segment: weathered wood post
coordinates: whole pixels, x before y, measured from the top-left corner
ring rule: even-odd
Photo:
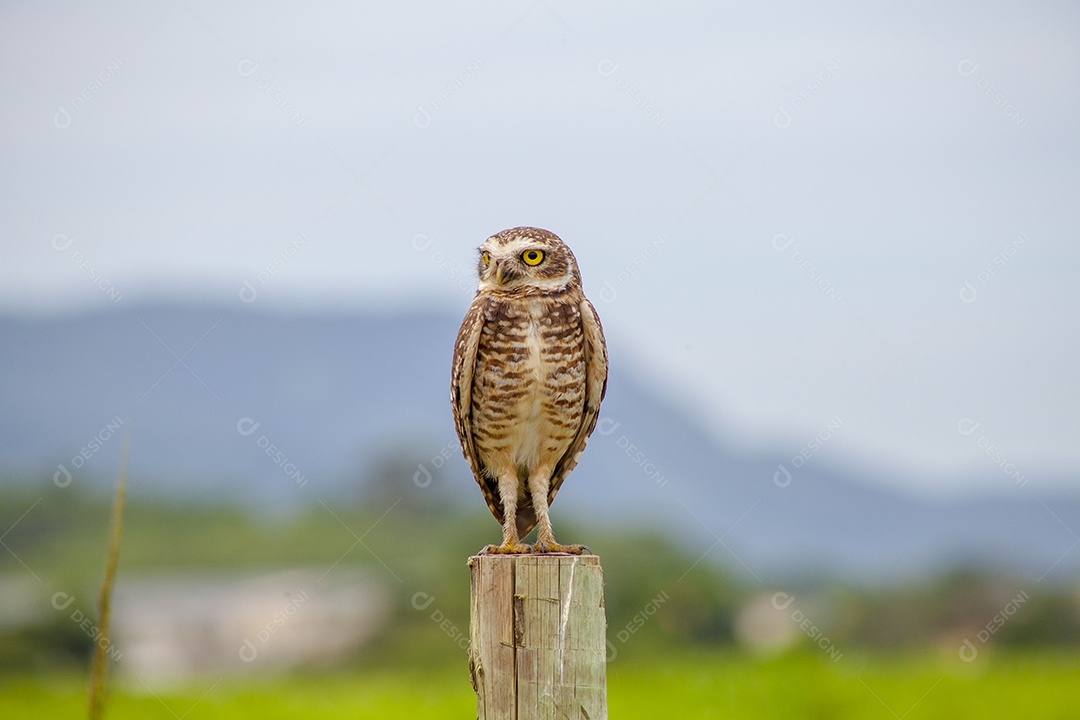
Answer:
[[[536,720],[552,718],[606,718],[606,622],[601,564],[597,555],[484,555],[471,557],[470,673],[477,696],[478,720]]]

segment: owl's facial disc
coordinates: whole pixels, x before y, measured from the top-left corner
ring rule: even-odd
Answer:
[[[491,236],[479,249],[480,256],[478,264],[479,289],[506,293],[553,292],[561,291],[575,281],[576,269],[572,255],[559,239],[547,232],[529,228],[520,228]]]

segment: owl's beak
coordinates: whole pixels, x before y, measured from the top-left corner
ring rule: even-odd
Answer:
[[[501,288],[512,282],[520,277],[520,275],[515,267],[508,262],[504,263],[502,259],[494,262],[492,277],[496,286]]]

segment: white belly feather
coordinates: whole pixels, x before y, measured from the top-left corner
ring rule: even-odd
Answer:
[[[482,416],[490,413],[494,430],[477,434],[477,451],[489,477],[500,477],[511,471],[523,478],[542,465],[551,472],[570,446],[576,431],[571,418],[582,411],[585,390],[575,384],[583,380],[583,362],[581,358],[546,345],[542,334],[551,332],[552,320],[541,300],[531,301],[523,318],[520,314],[512,347],[503,347],[500,352],[517,356],[512,363],[497,366],[493,363],[480,386],[487,389],[473,400],[478,403],[477,412]],[[566,403],[567,394],[580,399],[576,408]]]
[[[544,396],[544,380],[547,375],[548,367],[543,358],[539,329],[535,319],[531,319],[526,329],[525,338],[525,345],[528,350],[528,356],[525,363],[527,370],[524,382],[527,383],[525,395],[519,400],[517,414],[519,421],[514,444],[516,448],[514,460],[515,466],[533,468],[539,461],[543,441],[550,433],[549,425],[543,417],[542,401]]]

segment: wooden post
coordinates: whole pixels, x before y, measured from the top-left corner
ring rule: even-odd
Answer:
[[[597,719],[607,718],[606,687],[606,625],[601,564],[597,555],[484,555],[471,557],[470,675],[477,698],[477,720],[536,720],[552,718]]]

